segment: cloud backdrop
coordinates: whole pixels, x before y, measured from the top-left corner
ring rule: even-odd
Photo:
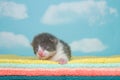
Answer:
[[[34,55],[32,48],[30,45],[34,36],[38,34],[43,32],[47,32],[52,34],[66,42],[71,45],[72,51],[72,55],[87,56],[104,56],[119,55],[120,53],[120,42],[119,44],[120,39],[119,34],[120,36],[120,20],[119,16],[120,10],[120,0],[68,0],[53,0],[49,1],[45,0],[0,0],[0,54],[7,54],[28,55]]]
[[[11,32],[0,32],[0,47],[11,48],[20,47],[18,46],[26,47],[30,47],[30,42],[29,41],[24,35],[20,34],[15,34]]]
[[[88,53],[95,52],[99,52],[104,51],[107,47],[107,46],[103,44],[100,40],[95,38],[89,39],[85,38],[87,39],[84,39],[77,41],[72,42],[70,45],[73,51],[79,51],[77,52],[81,51],[80,52]]]
[[[16,19],[24,19],[28,17],[27,10],[26,6],[24,4],[20,4],[10,1],[0,1],[0,16],[5,16],[10,17]]]
[[[51,25],[60,24],[68,23],[69,24],[70,22],[74,22],[78,20],[84,20],[90,24],[101,23],[103,19],[104,20],[105,18],[103,17],[107,17],[106,16],[111,14],[116,15],[117,15],[117,9],[116,9],[112,7],[108,6],[107,2],[104,0],[97,1],[95,0],[85,0],[81,1],[69,2],[64,2],[57,5],[50,5],[43,16],[42,21],[41,19],[42,23]]]

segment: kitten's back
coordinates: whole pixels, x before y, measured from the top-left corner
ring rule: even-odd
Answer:
[[[69,60],[71,57],[71,50],[68,44],[61,40],[60,39],[60,43],[64,44],[63,45],[63,49]]]

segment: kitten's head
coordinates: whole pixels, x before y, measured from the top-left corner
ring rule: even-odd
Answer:
[[[48,33],[44,33],[37,35],[33,40],[32,44],[34,51],[34,53],[41,59],[45,59],[49,58],[49,57],[54,55],[56,52],[56,47],[58,40],[57,38],[52,35]]]

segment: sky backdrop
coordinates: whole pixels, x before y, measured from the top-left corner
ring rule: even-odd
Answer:
[[[47,32],[50,33],[63,40],[69,44],[72,50],[72,55],[79,56],[105,56],[120,55],[120,0],[0,0],[0,54],[12,54],[29,56],[34,55],[32,48],[30,44],[31,43],[34,36],[38,34],[43,32]]]

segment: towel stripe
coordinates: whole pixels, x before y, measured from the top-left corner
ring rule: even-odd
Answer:
[[[0,80],[120,80],[120,76],[0,76]]]
[[[0,63],[0,67],[3,68],[120,68],[120,63],[110,63],[106,64],[108,63],[105,64],[101,64],[103,63],[99,64],[101,63],[97,64],[67,64],[63,65],[57,64],[18,64],[6,63],[2,63],[1,65]]]
[[[28,69],[20,68],[22,69],[14,68],[0,68],[0,76],[6,75],[10,76],[11,75],[18,75],[23,76],[21,75],[32,76],[64,76],[62,75],[71,76],[120,76],[120,68],[79,68],[73,69],[69,68],[55,69],[45,69],[41,68],[37,69]]]
[[[86,59],[81,58],[80,59],[74,60],[69,61],[68,64],[81,63],[120,63],[120,58],[87,58],[89,59],[85,58]],[[34,60],[28,59],[0,59],[0,63],[16,63],[29,64],[59,64],[56,62],[45,60],[36,60],[32,59]]]

